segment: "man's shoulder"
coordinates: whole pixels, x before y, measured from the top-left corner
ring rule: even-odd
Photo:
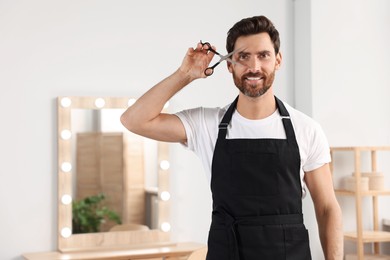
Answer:
[[[286,108],[290,115],[291,120],[294,122],[305,125],[312,126],[317,126],[318,124],[318,122],[314,120],[314,119],[303,112],[293,107],[287,103],[285,102],[283,102]]]
[[[180,115],[193,119],[191,120],[207,120],[205,121],[212,120],[218,120],[224,115],[226,111],[228,106],[224,107],[213,107],[215,108],[207,107],[197,107],[183,110],[175,114]]]
[[[289,105],[285,103],[286,108],[288,111],[296,134],[298,138],[298,139],[302,138],[306,139],[309,138],[314,138],[314,140],[317,136],[321,136],[323,135],[323,131],[322,127],[319,122],[318,122],[306,114]]]

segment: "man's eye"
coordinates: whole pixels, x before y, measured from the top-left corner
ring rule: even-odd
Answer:
[[[246,54],[240,54],[239,57],[240,60],[244,60],[248,58],[250,56]]]
[[[265,59],[270,57],[270,54],[268,53],[262,53],[261,55],[260,53],[260,58]]]

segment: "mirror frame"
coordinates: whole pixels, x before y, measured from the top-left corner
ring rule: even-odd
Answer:
[[[71,201],[72,187],[72,177],[73,175],[71,162],[72,154],[71,147],[72,133],[68,131],[68,139],[62,137],[63,130],[67,130],[71,131],[71,109],[98,109],[107,108],[126,109],[134,103],[135,99],[128,97],[91,97],[64,96],[57,99],[58,119],[57,125],[58,143],[58,198],[57,202],[58,206],[58,250],[62,252],[90,250],[113,248],[133,248],[153,244],[163,244],[169,241],[170,230],[169,217],[169,200],[165,200],[161,199],[161,193],[165,191],[169,191],[169,169],[158,167],[158,223],[159,229],[144,231],[129,231],[107,232],[79,234],[72,235],[72,205]],[[168,143],[158,142],[158,163],[165,161],[169,161]],[[65,169],[62,163],[70,163],[70,168]]]

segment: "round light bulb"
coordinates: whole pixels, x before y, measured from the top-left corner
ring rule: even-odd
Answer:
[[[66,227],[62,229],[61,232],[61,236],[65,238],[69,238],[71,236],[72,232],[70,228],[68,227]]]
[[[165,160],[163,160],[160,162],[160,166],[162,170],[168,170],[170,166],[170,165],[169,161]]]
[[[72,166],[71,163],[67,162],[65,162],[61,164],[61,168],[63,172],[70,172],[72,170]]]
[[[128,100],[128,107],[132,106],[136,101],[136,99],[132,98]]]
[[[161,230],[165,232],[166,232],[170,231],[171,227],[171,225],[167,222],[165,222],[161,224]]]
[[[61,134],[61,138],[64,140],[69,140],[71,137],[71,131],[66,129],[62,131]]]
[[[69,107],[70,106],[72,102],[70,98],[66,97],[65,97],[61,99],[61,106],[65,108]]]
[[[69,205],[72,201],[72,197],[70,195],[66,194],[62,196],[61,201],[64,205]]]
[[[102,98],[97,98],[95,101],[95,106],[99,108],[101,108],[105,106],[105,100]]]
[[[168,191],[163,191],[162,193],[161,191],[160,197],[163,201],[167,201],[169,200],[171,195],[170,194]]]

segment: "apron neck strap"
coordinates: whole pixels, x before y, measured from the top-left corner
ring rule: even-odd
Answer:
[[[218,138],[225,138],[227,133],[227,129],[232,117],[232,116],[237,104],[239,96],[236,97],[236,98],[229,107],[219,125],[219,129]]]
[[[284,127],[286,134],[287,139],[290,144],[298,146],[297,145],[294,129],[291,121],[290,116],[287,110],[282,101],[281,101],[275,96],[276,103],[279,110],[280,116],[281,116]]]
[[[275,95],[275,99],[278,110],[283,122],[284,128],[286,132],[286,136],[288,141],[294,140],[296,143],[294,130],[291,121],[290,116],[286,108],[281,100],[279,100]],[[232,117],[233,113],[236,108],[239,96],[237,96],[235,100],[232,102],[221,121],[219,125],[219,129],[218,138],[222,138],[225,139],[227,134],[227,129]]]
[[[290,116],[282,101],[275,96],[275,99],[277,107],[282,118],[287,117],[289,117]]]

